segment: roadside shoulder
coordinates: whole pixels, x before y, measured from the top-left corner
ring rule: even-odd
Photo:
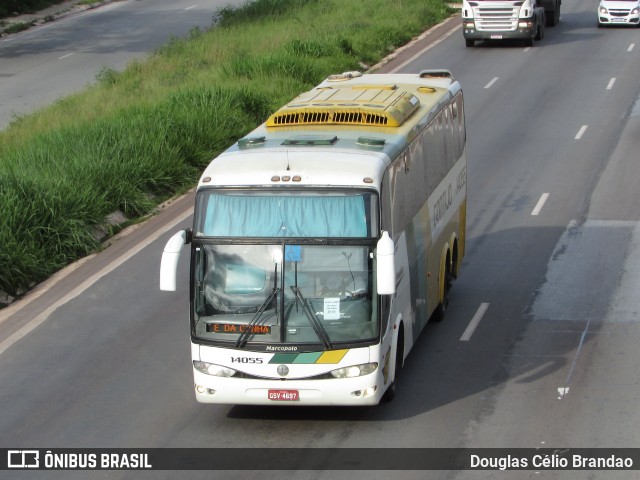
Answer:
[[[26,30],[32,27],[55,21],[68,16],[85,11],[89,9],[97,8],[117,0],[96,0],[89,3],[85,0],[68,0],[32,14],[24,14],[0,19],[0,37]]]

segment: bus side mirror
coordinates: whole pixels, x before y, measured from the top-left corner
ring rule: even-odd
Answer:
[[[381,295],[391,295],[395,294],[395,286],[396,282],[394,257],[395,249],[394,243],[387,231],[383,231],[382,235],[377,244],[376,252],[377,268],[377,293]]]
[[[162,256],[160,268],[160,290],[165,291],[176,291],[177,275],[177,267],[180,255],[183,247],[187,242],[190,233],[186,230],[181,230],[172,236],[167,243],[164,249]]]

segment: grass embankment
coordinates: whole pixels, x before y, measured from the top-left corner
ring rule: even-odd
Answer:
[[[439,0],[259,0],[236,10],[226,8],[217,13],[218,26],[208,31],[193,30],[189,39],[173,39],[143,62],[133,62],[124,72],[102,69],[95,85],[32,115],[16,118],[0,137],[0,290],[16,295],[80,257],[100,248],[99,230],[111,235],[105,216],[118,210],[131,220],[149,213],[158,203],[193,186],[201,170],[215,156],[260,123],[276,108],[332,73],[367,68],[421,32],[453,13]]]

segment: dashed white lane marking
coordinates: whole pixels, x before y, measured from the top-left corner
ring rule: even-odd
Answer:
[[[70,53],[69,53],[58,58],[60,60],[67,58],[73,55],[76,52],[72,52]]]
[[[487,84],[486,84],[484,88],[487,89],[491,88],[491,86],[492,86],[498,81],[499,77],[495,77]]]
[[[578,132],[574,138],[577,140],[579,140],[582,138],[588,127],[588,125],[584,125],[582,126],[581,126]]]
[[[635,46],[635,43],[631,43],[628,48],[627,51],[628,52],[634,51],[633,50]]]
[[[460,341],[469,341],[474,332],[482,318],[486,312],[490,304],[488,303],[481,303],[466,329],[460,338]]]
[[[532,216],[536,216],[540,213],[550,194],[548,193],[543,193],[540,198],[538,202],[531,213]]]
[[[607,90],[611,90],[616,81],[616,78],[614,77],[612,78],[611,78],[606,88]]]

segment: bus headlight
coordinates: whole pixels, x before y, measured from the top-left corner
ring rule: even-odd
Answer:
[[[209,363],[200,361],[193,361],[194,368],[198,371],[205,374],[214,376],[223,377],[230,377],[236,374],[236,370],[214,364]]]
[[[365,375],[372,373],[377,369],[378,365],[377,363],[370,363],[366,364],[340,368],[330,372],[333,377],[338,378],[350,378],[357,377]]]

